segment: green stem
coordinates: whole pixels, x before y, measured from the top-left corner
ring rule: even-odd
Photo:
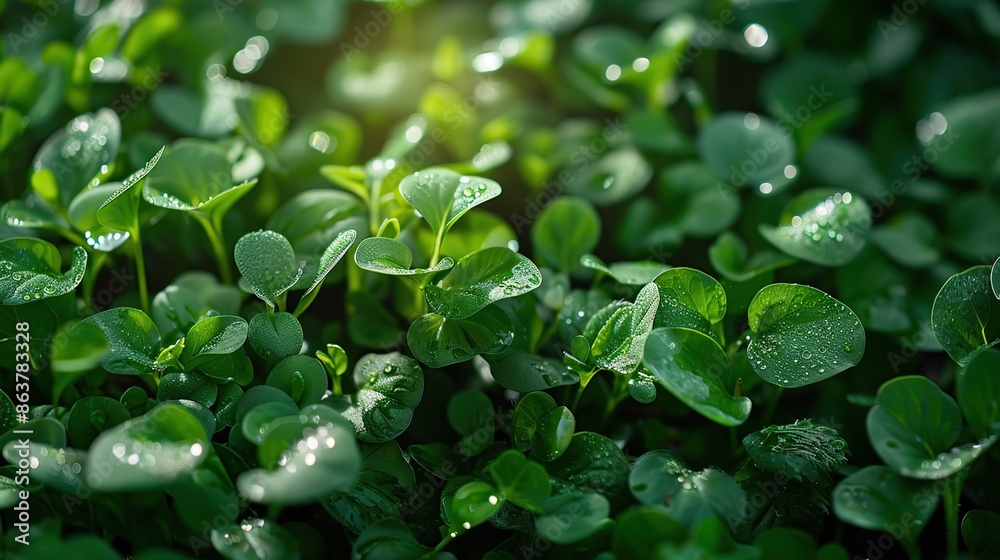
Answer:
[[[961,471],[946,481],[944,493],[944,500],[946,528],[947,556],[948,560],[957,560],[958,556],[958,533],[959,503],[965,476],[964,472]]]
[[[454,537],[454,533],[449,533],[445,535],[445,536],[434,549],[434,552],[440,552],[452,541]]]
[[[381,187],[382,179],[374,179],[372,183],[368,201],[369,211],[370,232],[372,236],[376,235],[380,225],[380,211]]]
[[[141,306],[144,312],[149,312],[149,299],[142,247],[138,227],[135,231],[131,232],[133,243],[133,248],[139,286]]]
[[[339,375],[332,375],[332,391],[335,396],[340,396],[343,394],[341,378]]]
[[[628,382],[626,376],[615,374],[613,387],[606,404],[604,412],[602,416],[601,424],[606,425],[612,414],[617,407],[628,395]]]
[[[586,384],[581,383],[576,394],[572,404],[571,409],[575,414],[582,398],[582,396],[586,387]]]
[[[558,325],[558,312],[557,312],[551,323],[547,325],[544,331],[540,335],[534,347],[531,349],[532,353],[536,353],[541,348],[552,338],[556,332]]]
[[[227,252],[222,237],[221,224],[214,223],[207,218],[197,213],[193,213],[205,230],[210,242],[219,269],[221,281],[226,284],[232,284],[232,270]]]
[[[436,236],[435,241],[434,249],[429,266],[432,269],[438,262],[440,256],[440,252],[441,246],[443,242],[444,232],[445,228],[443,226],[438,232]]]
[[[922,554],[920,549],[917,543],[907,538],[901,541],[906,552],[910,560],[922,560]]]

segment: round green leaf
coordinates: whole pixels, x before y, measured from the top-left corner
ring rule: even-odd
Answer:
[[[667,513],[680,524],[690,528],[702,520],[711,517],[723,518],[732,512],[743,511],[747,501],[746,493],[730,476],[719,470],[710,468],[697,472],[693,471],[673,452],[661,450],[647,453],[640,457],[629,475],[630,490],[637,500],[648,505],[665,506]]]
[[[342,415],[354,425],[359,440],[368,442],[379,443],[391,440],[403,433],[410,424],[414,411],[420,402],[424,386],[423,373],[417,361],[397,352],[387,354],[369,354],[361,358],[355,365],[353,377],[357,391],[352,400],[352,404],[342,411]]]
[[[244,235],[236,244],[234,253],[238,269],[255,294],[270,306],[275,307],[275,300],[293,286],[301,276],[303,272],[299,265],[289,241],[280,234],[269,230],[260,230]]]
[[[952,177],[984,180],[997,177],[1000,167],[997,163],[996,150],[1000,139],[995,128],[989,123],[1000,115],[1000,90],[991,89],[955,98],[944,105],[939,112],[945,125],[945,129],[933,137],[931,145],[938,154],[932,164],[935,169],[944,175]]]
[[[100,363],[106,371],[123,375],[138,375],[156,369],[155,361],[160,349],[161,341],[159,332],[152,320],[144,313],[137,309],[122,307],[107,310],[91,316],[79,322],[71,330],[76,331],[88,324],[97,326],[107,339],[108,349],[107,353]]]
[[[963,517],[961,529],[963,538],[974,558],[983,560],[1000,556],[1000,513],[979,509],[970,511]]]
[[[714,339],[700,332],[684,328],[660,328],[653,330],[646,342],[643,360],[649,374],[676,397],[700,414],[722,425],[733,426],[742,424],[748,418],[751,408],[749,398],[732,396],[723,382],[723,376],[728,375],[730,367],[730,359]]]
[[[512,350],[496,356],[486,356],[485,358],[490,365],[490,373],[496,382],[503,387],[515,391],[526,393],[555,387],[575,384],[579,382],[579,377],[567,368],[562,361],[544,356],[530,353],[525,351]]]
[[[535,391],[524,395],[518,401],[511,418],[511,437],[513,445],[521,451],[529,451],[533,444],[534,436],[540,427],[541,419],[551,411],[557,408],[555,400],[549,395],[541,391]]]
[[[956,394],[959,406],[973,434],[979,438],[985,438],[1000,433],[1000,377],[996,376],[1000,368],[1000,351],[990,349],[979,354],[968,363],[958,374]]]
[[[322,400],[329,386],[329,378],[320,361],[313,357],[296,354],[283,359],[271,370],[265,382],[266,385],[277,387],[292,397],[299,407],[317,403]]]
[[[535,530],[540,537],[557,544],[570,544],[583,540],[612,522],[609,518],[610,505],[607,499],[600,494],[591,493],[587,494],[565,494],[552,496],[542,504],[543,513],[535,517]]]
[[[463,484],[447,501],[447,510],[450,523],[450,527],[453,532],[468,530],[486,521],[501,508],[504,500],[499,491],[487,483],[480,481],[474,481]]]
[[[449,257],[444,257],[434,266],[430,268],[419,268],[411,269],[412,261],[412,253],[407,245],[397,240],[380,237],[370,237],[361,241],[355,253],[355,262],[363,269],[382,274],[397,276],[416,276],[434,273],[449,269],[454,265],[454,261]]]
[[[100,432],[131,419],[129,412],[122,404],[112,398],[96,396],[91,396],[79,400],[72,406],[67,424],[67,434],[69,445],[82,449],[87,449]]]
[[[273,521],[255,518],[244,519],[240,524],[230,524],[212,528],[211,533],[212,545],[219,554],[228,560],[296,560],[300,559],[298,542],[292,534]]]
[[[414,356],[429,367],[436,368],[469,360],[480,354],[493,354],[502,351],[513,342],[514,333],[510,318],[497,306],[488,306],[466,319],[450,319],[434,313],[425,314],[412,323],[407,333],[407,342]]]
[[[747,349],[747,355],[756,372],[766,381],[784,387],[800,387],[826,379],[858,363],[865,351],[865,333],[860,321],[851,309],[825,293],[812,287],[795,284],[773,284],[760,290],[748,307],[748,319],[753,338]]]
[[[259,313],[251,319],[248,329],[248,339],[252,348],[263,358],[273,363],[278,362],[288,357],[299,353],[302,347],[304,336],[301,324],[292,314],[285,312]]]
[[[966,467],[977,457],[987,450],[997,438],[989,438],[986,442],[952,449],[962,431],[962,418],[957,403],[930,380],[919,376],[906,376],[896,378],[882,385],[878,393],[878,404],[869,410],[866,423],[869,437],[875,450],[886,464],[904,476],[923,479],[942,479]]]
[[[121,132],[121,124],[117,114],[109,108],[101,108],[95,112],[81,115],[69,122],[66,126],[49,137],[36,153],[32,165],[32,172],[36,173],[45,170],[53,174],[53,180],[58,191],[53,199],[59,206],[66,207],[78,192],[90,185],[92,179],[98,175],[107,172],[107,166],[113,163],[118,154]]]
[[[271,470],[259,468],[242,473],[236,481],[239,492],[254,502],[292,505],[313,502],[335,491],[347,491],[355,482],[360,471],[362,458],[351,425],[329,407],[322,405],[310,405],[289,419],[277,419],[283,426],[270,430],[259,450],[271,453],[279,450],[276,463]]]
[[[425,286],[425,293],[428,304],[437,313],[450,319],[465,319],[475,314],[493,302],[525,293],[535,289],[541,284],[541,274],[538,269],[528,258],[505,247],[490,247],[461,258],[441,281]]]
[[[198,373],[167,373],[161,377],[156,396],[158,402],[184,399],[194,401],[206,407],[210,407],[215,403],[218,393],[218,386],[209,378]]]
[[[59,252],[53,245],[40,239],[30,238],[12,238],[0,241],[0,297],[4,305],[17,305],[59,296],[73,291],[82,280],[86,271],[87,253],[82,247],[74,247],[70,269],[63,273]]]
[[[484,472],[490,475],[504,499],[520,507],[537,512],[542,511],[541,505],[549,498],[551,491],[551,484],[547,473],[544,467],[538,463],[528,459],[519,450],[507,450],[502,453],[484,468]]]
[[[579,179],[572,180],[567,186],[567,192],[586,198],[597,206],[606,206],[630,199],[641,192],[649,183],[653,174],[652,166],[636,148],[629,146],[614,151],[586,166]]]
[[[468,176],[443,168],[430,168],[413,174],[403,178],[399,185],[399,192],[413,208],[417,210],[438,236],[442,237],[460,217],[474,207],[498,196],[501,192],[501,186],[494,181],[480,177]]]
[[[814,263],[827,266],[840,266],[853,260],[865,246],[867,235],[872,223],[870,210],[866,202],[857,194],[826,189],[814,189],[799,194],[785,207],[778,228],[760,224],[758,229],[763,237],[786,254]]]
[[[667,270],[653,280],[660,294],[660,304],[653,324],[654,328],[667,327],[681,327],[696,330],[713,338],[721,345],[723,341],[722,327],[721,323],[726,311],[726,295],[724,289],[717,281],[701,271],[684,267]]]
[[[937,244],[939,234],[932,221],[922,214],[914,213],[907,213],[893,218],[888,224],[874,228],[871,232],[870,237],[873,244],[877,246],[887,255],[895,261],[905,266],[913,268],[924,268],[937,263],[941,255],[941,251]]]
[[[547,464],[546,468],[549,472],[555,494],[598,492],[613,501],[625,493],[629,468],[628,460],[617,445],[605,436],[591,432],[578,432],[573,437],[568,449],[557,459]]]
[[[931,314],[931,323],[934,334],[940,344],[957,363],[962,366],[968,365],[979,353],[1000,342],[1000,338],[989,340],[987,328],[994,310],[1000,309],[995,298],[990,296],[990,267],[981,264],[950,277],[941,288],[935,298]]]
[[[714,268],[726,279],[736,282],[745,282],[763,273],[795,263],[795,259],[774,251],[762,251],[749,256],[746,246],[742,240],[732,232],[724,232],[708,250],[709,259]]]
[[[575,268],[581,257],[594,249],[600,239],[601,227],[600,218],[593,206],[585,199],[569,196],[565,196],[556,199],[545,208],[533,224],[531,230],[532,245],[540,264],[565,272],[570,272]]]
[[[697,150],[701,159],[719,180],[726,181],[734,187],[748,186],[766,193],[778,190],[790,181],[785,174],[786,167],[795,163],[795,148],[790,136],[769,119],[752,114],[730,112],[717,115],[700,129],[697,141]]]
[[[485,450],[494,441],[495,427],[495,413],[492,402],[486,394],[480,391],[471,389],[456,393],[448,402],[447,415],[449,423],[456,432],[463,436],[457,447],[457,451],[466,456],[475,456]]]
[[[200,320],[190,328],[185,339],[185,346],[180,358],[181,362],[188,368],[194,367],[208,356],[231,353],[242,347],[247,338],[248,324],[243,318],[236,316],[214,316]]]
[[[833,493],[833,510],[837,517],[843,521],[861,528],[876,531],[891,531],[909,543],[915,543],[919,534],[937,508],[940,496],[930,483],[902,477],[887,466],[868,466],[839,482]]]
[[[207,456],[210,444],[202,424],[181,405],[172,403],[164,403],[154,408],[146,414],[105,431],[96,438],[88,451],[84,472],[85,478],[95,491],[104,492],[131,491],[162,487],[195,469]],[[100,480],[100,484],[94,484],[94,480]]]
[[[687,530],[661,508],[646,506],[638,506],[625,511],[616,521],[612,538],[612,548],[616,558],[641,558],[645,556],[651,551],[661,547],[661,543],[667,542],[680,543],[686,539]]]

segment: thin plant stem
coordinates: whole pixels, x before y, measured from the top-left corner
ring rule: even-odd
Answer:
[[[139,284],[140,298],[141,306],[144,312],[149,312],[149,299],[141,240],[138,229],[131,233],[133,244],[134,255],[137,271],[137,276]]]
[[[965,474],[961,471],[946,481],[944,492],[944,499],[946,530],[947,554],[948,560],[957,560],[958,556],[958,533],[959,527],[958,522],[960,497],[964,483]]]
[[[216,224],[200,214],[194,213],[194,215],[202,225],[210,242],[219,269],[221,281],[226,284],[231,284],[233,275],[227,252],[222,237],[221,228],[221,224]]]

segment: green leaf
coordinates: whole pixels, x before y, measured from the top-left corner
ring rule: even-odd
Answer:
[[[198,467],[210,451],[208,438],[200,422],[181,405],[170,403],[163,403],[146,414],[104,431],[95,439],[88,452],[84,472],[86,480],[96,479],[103,481],[98,485],[91,484],[95,491],[104,492],[131,491],[163,487]]]
[[[454,261],[449,257],[443,257],[433,268],[419,268],[411,269],[412,261],[412,251],[402,242],[392,239],[380,237],[369,237],[360,242],[355,254],[355,261],[362,269],[377,273],[398,276],[417,276],[434,273],[449,269],[454,265]]]
[[[185,338],[185,345],[179,360],[191,369],[210,355],[229,354],[242,347],[247,338],[248,324],[242,317],[227,315],[221,316],[208,317],[199,321],[190,328]]]
[[[161,348],[160,334],[152,320],[142,311],[134,308],[120,307],[97,313],[77,323],[71,330],[73,337],[84,336],[80,331],[84,325],[94,325],[102,331],[107,340],[108,352],[100,363],[106,371],[123,375],[137,375],[153,371],[159,367],[154,363]]]
[[[494,354],[500,352],[510,345],[514,338],[514,333],[510,318],[499,308],[494,305],[484,308],[466,319],[450,319],[434,313],[425,314],[411,324],[407,333],[407,342],[413,355],[424,364],[433,368],[440,368],[452,364],[467,361],[480,354]]]
[[[838,483],[833,495],[833,509],[839,519],[852,525],[874,531],[890,531],[902,541],[915,545],[918,536],[936,509],[939,501],[939,494],[934,485],[927,482],[904,478],[886,466],[867,466]]]
[[[1000,370],[1000,351],[990,349],[977,355],[960,372],[957,379],[956,397],[961,410],[973,434],[978,438],[986,438],[992,435],[1000,434],[1000,379],[995,373]]]
[[[830,481],[830,474],[846,463],[848,450],[846,441],[841,438],[836,430],[827,426],[815,424],[806,418],[787,425],[772,425],[744,437],[743,444],[749,457],[757,468],[765,472],[781,472],[787,477],[800,481],[825,482]]]
[[[992,511],[977,509],[968,512],[963,519],[961,528],[963,539],[975,559],[984,559],[1000,556],[1000,514]]]
[[[501,191],[500,185],[494,181],[480,177],[468,176],[443,168],[430,168],[413,174],[403,178],[399,185],[399,192],[413,208],[417,210],[439,238],[443,238],[447,232],[461,216],[471,209],[498,196]]]
[[[291,355],[282,360],[270,371],[264,384],[278,388],[290,395],[298,407],[319,403],[323,398],[329,386],[329,379],[320,361],[315,358],[303,355]]]
[[[278,298],[296,284],[303,272],[296,258],[292,247],[288,240],[280,234],[269,230],[259,230],[242,236],[235,246],[234,253],[238,269],[255,294],[271,307],[275,307]]]
[[[494,440],[495,426],[495,414],[492,402],[486,394],[477,390],[467,390],[456,393],[448,402],[447,415],[449,423],[463,438],[455,449],[460,453],[468,457],[477,455],[485,450]]]
[[[90,185],[92,179],[101,174],[107,173],[107,166],[113,164],[118,154],[121,132],[121,124],[117,114],[109,108],[101,108],[95,112],[81,115],[73,119],[62,129],[51,135],[38,150],[32,163],[32,172],[36,174],[43,171],[51,173],[57,191],[54,197],[42,196],[58,206],[67,207],[76,194]]]
[[[455,532],[468,530],[485,522],[500,509],[504,501],[499,491],[487,483],[480,481],[473,481],[463,485],[447,500],[446,505],[451,530]]]
[[[5,305],[18,305],[42,299],[56,297],[73,291],[82,280],[86,271],[87,253],[82,247],[74,247],[70,269],[62,273],[61,258],[57,249],[49,243],[40,239],[30,238],[12,238],[0,241],[0,297]]]
[[[490,366],[490,372],[495,381],[502,386],[513,391],[528,392],[560,386],[577,384],[580,378],[567,368],[561,361],[544,356],[533,354],[526,351],[512,350],[496,356],[484,356]]]
[[[420,544],[406,525],[397,518],[385,518],[374,523],[366,528],[354,542],[352,550],[355,556],[364,560],[388,559],[413,560],[450,560],[454,558],[446,553],[434,553],[433,550]]]
[[[717,115],[700,129],[697,141],[697,150],[701,159],[720,181],[726,181],[734,187],[748,186],[755,190],[759,189],[765,194],[780,190],[791,181],[785,174],[786,167],[795,163],[796,151],[790,136],[769,119],[752,114],[729,112]]]
[[[556,406],[554,399],[547,394],[537,390],[522,397],[515,408],[511,422],[511,436],[515,447],[523,452],[531,451],[533,455],[543,461],[550,462],[562,455],[571,443],[576,424],[575,417],[569,409],[563,406]]]
[[[156,396],[158,402],[163,402],[171,400],[182,400],[193,401],[205,407],[210,407],[215,403],[218,393],[218,386],[213,380],[202,374],[192,372],[190,373],[166,373],[160,379]]]
[[[258,451],[260,459],[265,451],[277,459],[270,468],[258,468],[242,473],[236,481],[239,492],[254,502],[292,505],[313,502],[335,491],[346,491],[354,484],[360,471],[362,458],[353,433],[353,426],[330,408],[323,405],[309,405],[299,414],[275,420],[282,423],[280,427],[269,432]],[[265,466],[269,461],[261,460]]]
[[[359,441],[379,443],[391,440],[402,434],[410,424],[415,409],[420,402],[424,386],[423,372],[416,361],[397,352],[386,354],[369,354],[361,358],[355,365],[353,377],[357,391],[352,400],[352,404],[341,411],[342,415],[354,425]]]
[[[120,188],[120,183],[108,183],[82,191],[82,192],[73,199],[68,210],[69,221],[76,231],[84,232],[83,236],[90,247],[98,251],[109,252],[119,247],[127,241],[131,235],[127,232],[117,230],[103,226],[98,219],[99,208]]]
[[[616,150],[587,165],[580,170],[580,177],[569,182],[566,189],[569,193],[586,198],[597,206],[606,206],[630,199],[640,193],[649,183],[653,174],[653,168],[640,151],[630,145]]]
[[[681,327],[696,330],[715,339],[720,345],[724,343],[721,323],[726,311],[726,294],[721,284],[703,272],[689,268],[673,268],[662,273],[653,281],[659,291],[660,301],[654,322],[654,328],[667,327]]]
[[[643,359],[646,371],[673,395],[700,414],[713,421],[726,426],[741,425],[748,418],[751,408],[751,401],[747,398],[730,394],[723,380],[730,370],[730,359],[714,339],[700,332],[684,328],[655,328],[647,339]]]
[[[357,230],[347,230],[340,233],[324,251],[319,260],[312,284],[306,290],[296,308],[296,315],[301,314],[316,297],[322,284],[326,277],[340,261],[350,248],[356,238]]]
[[[996,178],[998,170],[993,146],[997,143],[996,130],[988,123],[1000,113],[1000,92],[996,88],[951,98],[938,112],[946,126],[940,139],[932,136],[936,152],[940,152],[939,156],[932,163],[933,167],[943,175],[950,177],[977,179]],[[944,143],[944,148],[936,148],[938,141]]]
[[[557,544],[573,544],[586,538],[612,523],[609,518],[610,505],[607,499],[599,494],[590,493],[586,494],[565,494],[552,496],[542,504],[543,513],[535,517],[535,530],[540,537]]]
[[[966,366],[981,352],[1000,342],[1000,337],[990,341],[987,330],[993,311],[1000,308],[995,300],[990,294],[990,268],[981,264],[949,277],[935,298],[931,314],[931,323],[934,334],[940,344],[960,366]]]
[[[87,449],[98,435],[103,431],[131,419],[129,411],[118,401],[109,397],[97,396],[90,396],[78,400],[71,409],[67,423],[67,436],[69,445],[82,449]]]
[[[771,251],[758,252],[748,258],[748,252],[746,246],[738,236],[731,232],[724,232],[718,238],[708,249],[709,260],[715,269],[725,278],[735,282],[745,282],[763,273],[794,264],[796,259]]]
[[[654,281],[654,279],[670,267],[666,265],[652,261],[619,262],[608,265],[594,255],[588,254],[581,257],[580,262],[584,267],[598,271],[609,276],[620,284],[632,286],[641,286]]]
[[[994,296],[998,299],[1000,299],[1000,257],[994,263],[991,270],[990,282]]]
[[[299,560],[299,544],[293,535],[274,521],[255,518],[242,520],[239,525],[231,523],[212,528],[210,536],[213,547],[220,555],[228,560]]]
[[[35,193],[27,193],[24,200],[10,200],[0,208],[0,223],[13,227],[54,229],[59,228],[66,228],[70,226],[63,217],[56,213]]]
[[[613,441],[602,435],[591,432],[576,432],[568,448],[558,459],[549,463],[546,468],[549,472],[555,494],[596,492],[605,496],[613,503],[625,495],[629,470],[629,462],[621,450]]]
[[[865,246],[867,235],[872,223],[870,210],[865,200],[856,194],[825,189],[815,189],[801,193],[786,206],[780,219],[780,225],[774,228],[761,223],[758,229],[763,237],[786,254],[814,263],[827,266],[840,266],[853,260]]]
[[[545,208],[533,224],[531,230],[532,245],[539,263],[563,272],[571,272],[577,265],[581,257],[593,250],[600,239],[601,227],[601,220],[593,206],[586,199],[570,196],[565,196],[556,199]]]
[[[748,309],[748,318],[752,339],[747,349],[747,356],[755,370],[764,380],[782,387],[800,387],[826,379],[857,364],[863,355],[865,348],[865,333],[860,321],[851,309],[825,293],[812,287],[795,284],[774,284],[764,288],[755,296]]]
[[[741,487],[727,474],[717,469],[708,468],[697,472],[693,471],[673,452],[661,450],[647,453],[640,457],[629,475],[630,490],[637,500],[648,505],[664,506],[667,513],[680,524],[690,528],[707,518],[723,518],[729,513],[742,511],[747,502],[747,496]]]
[[[103,226],[116,230],[128,232],[135,235],[139,228],[139,202],[141,198],[140,190],[132,188],[140,183],[157,164],[165,148],[161,148],[145,165],[142,169],[138,170],[124,180],[121,184],[100,207],[97,212],[97,219]]]
[[[878,404],[869,410],[866,423],[869,437],[876,452],[888,466],[907,477],[925,479],[942,479],[964,469],[977,457],[987,451],[997,438],[991,437],[976,444],[953,448],[962,431],[962,418],[957,403],[930,380],[919,376],[904,376],[889,380],[878,391]]]
[[[484,472],[490,475],[504,499],[516,505],[531,511],[539,512],[543,511],[541,505],[549,498],[551,491],[551,484],[547,473],[544,467],[538,463],[528,459],[519,450],[507,450],[502,453],[484,468]]]
[[[595,369],[606,369],[621,375],[627,375],[635,371],[642,361],[643,347],[649,334],[652,330],[659,303],[659,293],[655,284],[649,283],[637,295],[635,304],[627,304],[614,311],[593,338],[587,364]]]
[[[505,247],[492,247],[475,252],[460,259],[441,281],[425,286],[425,293],[429,306],[437,313],[450,319],[465,319],[475,314],[493,302],[512,297],[534,290],[541,284],[541,274],[538,269],[528,258]]]
[[[0,390],[0,434],[7,433],[19,425],[16,409],[13,403],[7,394],[2,390]]]
[[[248,340],[251,346],[258,355],[273,363],[279,362],[287,357],[295,355],[301,351],[304,338],[303,328],[294,315],[286,312],[278,312],[276,313],[259,313],[251,319],[248,329]]]
[[[620,515],[616,521],[612,538],[612,548],[616,558],[642,558],[652,550],[664,548],[663,543],[675,543],[679,544],[685,541],[688,531],[661,508],[640,505],[629,509]],[[707,556],[700,550],[702,558]]]
[[[870,236],[872,243],[877,246],[887,255],[895,261],[905,266],[913,268],[924,268],[935,264],[941,258],[941,251],[937,242],[940,235],[933,223],[930,219],[922,214],[910,212],[895,217],[885,225],[876,227],[872,230]]]

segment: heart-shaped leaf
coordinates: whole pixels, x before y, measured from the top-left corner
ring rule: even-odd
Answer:
[[[139,202],[141,198],[141,190],[133,188],[143,180],[150,171],[154,169],[163,153],[163,147],[145,165],[142,169],[138,170],[124,180],[114,193],[100,206],[97,212],[97,219],[104,227],[136,235],[139,228]]]
[[[193,368],[210,355],[227,354],[234,352],[241,347],[246,340],[248,331],[248,324],[243,318],[236,316],[216,316],[203,319],[191,327],[185,338],[185,344],[180,360],[189,368]]]
[[[87,480],[96,479],[102,482],[98,485],[91,485],[95,491],[104,492],[131,491],[163,487],[196,468],[205,458],[210,451],[210,443],[201,423],[181,405],[172,403],[163,403],[146,414],[104,431],[95,439],[88,452],[84,472]]]
[[[766,381],[784,387],[799,387],[821,381],[857,364],[863,355],[865,348],[865,333],[860,321],[850,308],[825,293],[812,287],[794,284],[774,284],[761,289],[749,305],[748,318],[752,339],[747,349],[747,355],[755,371]]]
[[[935,298],[931,314],[931,323],[934,334],[940,344],[957,363],[962,366],[968,365],[979,353],[1000,342],[1000,338],[989,340],[987,328],[990,322],[993,312],[1000,309],[996,299],[990,295],[990,279],[991,271],[988,266],[980,265],[951,276],[941,288]]]
[[[251,501],[263,503],[298,504],[313,502],[335,491],[346,491],[353,485],[361,469],[362,458],[350,423],[329,407],[322,405],[309,405],[293,417],[276,419],[282,425],[270,431],[259,448],[258,455],[265,453],[276,458],[270,467],[253,469],[238,475],[237,484],[239,491]],[[263,466],[272,461],[261,460]]]
[[[100,312],[81,321],[70,330],[77,330],[82,325],[96,325],[103,333],[107,340],[108,350],[100,365],[109,372],[125,375],[137,375],[155,370],[159,367],[155,363],[161,348],[161,340],[159,332],[152,320],[143,311],[133,308],[121,307]]]
[[[557,198],[545,208],[531,227],[532,245],[541,264],[563,272],[571,272],[577,265],[580,258],[594,249],[599,241],[601,230],[601,221],[594,207],[585,199],[569,196]]]
[[[278,312],[276,313],[259,313],[252,318],[249,324],[247,337],[252,348],[263,358],[273,363],[278,362],[301,351],[304,338],[304,334],[301,325],[294,315],[286,312]]]
[[[722,286],[714,279],[701,271],[683,267],[668,270],[662,273],[653,281],[659,290],[660,302],[654,322],[654,328],[667,327],[681,327],[696,330],[715,339],[720,345],[724,343],[721,323],[726,311],[726,295]]]
[[[772,227],[761,224],[759,228],[760,234],[773,245],[787,254],[814,263],[829,266],[840,266],[853,260],[864,248],[872,220],[867,203],[857,194],[826,189],[814,189],[800,194],[787,205],[783,213],[778,227]]]
[[[417,210],[439,238],[443,238],[445,234],[461,216],[474,207],[498,196],[501,192],[501,186],[494,181],[479,177],[467,176],[445,168],[431,168],[413,174],[403,178],[399,185],[399,192],[413,208]]]
[[[4,305],[17,305],[48,298],[56,297],[73,291],[82,280],[86,269],[87,253],[82,247],[74,247],[70,269],[63,274],[60,254],[53,245],[40,239],[30,238],[14,238],[0,241],[0,297]]]
[[[465,319],[480,311],[491,303],[531,291],[541,285],[541,274],[538,269],[528,258],[505,247],[492,247],[475,252],[460,259],[442,280],[425,287],[427,302],[436,313],[451,319]]]
[[[275,307],[277,299],[294,285],[303,274],[290,243],[285,237],[276,232],[268,230],[261,230],[243,235],[235,246],[234,253],[238,269],[255,294],[271,307]]]
[[[1000,379],[995,373],[1000,370],[1000,351],[990,349],[979,354],[961,370],[957,380],[956,396],[962,412],[973,434],[979,438],[985,438],[1000,433]]]
[[[357,391],[352,400],[352,404],[340,413],[355,426],[358,439],[368,442],[380,443],[392,440],[404,432],[409,425],[415,409],[420,402],[424,386],[423,372],[416,361],[397,352],[382,355],[370,354],[363,357],[355,365],[353,376]]]
[[[733,426],[742,424],[748,418],[751,408],[751,401],[747,398],[730,394],[723,381],[731,366],[729,357],[714,339],[701,332],[684,328],[659,328],[653,330],[646,342],[643,358],[645,369],[656,381],[676,397],[700,414],[722,425]]]
[[[839,519],[852,525],[874,531],[885,531],[892,527],[893,533],[912,546],[936,509],[939,501],[939,493],[932,484],[900,476],[890,468],[878,465],[866,467],[846,478],[838,484],[833,494],[833,509]]]
[[[41,195],[51,202],[64,208],[68,206],[77,193],[87,187],[98,174],[107,173],[107,166],[113,163],[118,154],[121,132],[121,124],[117,114],[109,108],[102,108],[95,112],[77,116],[62,129],[50,136],[36,153],[32,166],[32,173],[51,173],[56,191],[55,196]]]
[[[370,237],[361,241],[355,253],[355,262],[363,269],[373,272],[396,276],[417,276],[434,273],[449,269],[454,265],[454,261],[449,257],[444,257],[431,268],[419,268],[411,269],[412,261],[412,253],[407,245],[397,240],[381,237]]]
[[[640,457],[629,475],[630,490],[637,500],[648,505],[665,506],[667,513],[682,525],[692,527],[702,520],[711,517],[723,518],[729,513],[742,510],[746,506],[747,497],[744,491],[729,475],[717,469],[709,468],[697,472],[690,469],[679,456],[669,451],[661,450],[647,453]]]
[[[494,354],[502,351],[513,342],[514,333],[510,318],[498,307],[492,305],[484,308],[466,319],[450,319],[435,313],[425,314],[411,324],[407,333],[407,342],[413,355],[423,363],[433,368],[437,368],[466,361],[480,354]]]
[[[547,500],[551,493],[551,485],[547,472],[543,466],[526,458],[519,450],[507,450],[502,453],[484,468],[484,473],[489,474],[504,498],[512,503],[528,510],[538,512],[542,511],[541,504]]]
[[[870,409],[866,423],[869,437],[875,450],[887,465],[906,477],[925,479],[942,479],[968,466],[976,457],[986,452],[996,440],[995,436],[976,444],[952,449],[961,434],[962,418],[957,403],[930,380],[919,376],[905,376],[893,379],[883,384],[878,393],[878,404]]]
[[[268,375],[265,384],[271,386],[279,388],[290,396],[295,402],[300,407],[321,402],[329,386],[329,378],[326,373],[321,362],[315,358],[303,355],[292,355],[280,361]]]

